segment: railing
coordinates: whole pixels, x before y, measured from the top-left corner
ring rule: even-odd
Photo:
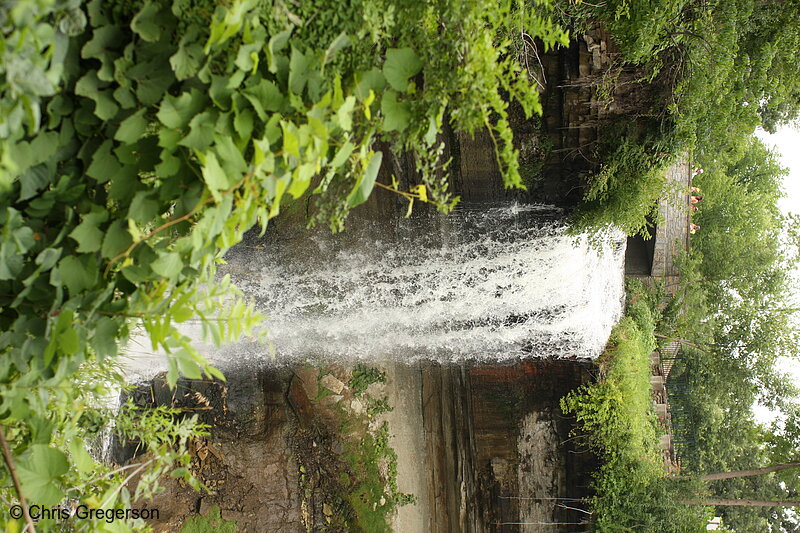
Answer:
[[[690,384],[685,374],[668,380],[666,386],[669,396],[669,404],[671,419],[673,445],[677,459],[683,469],[693,470],[693,464],[698,456],[698,448],[694,422],[694,411],[689,401],[690,391]]]

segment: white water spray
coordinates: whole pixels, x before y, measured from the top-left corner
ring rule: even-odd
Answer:
[[[598,244],[591,245],[588,235],[568,236],[554,208],[537,206],[485,207],[461,209],[448,216],[430,216],[378,226],[373,221],[334,237],[318,231],[310,237],[273,242],[260,250],[241,246],[227,254],[228,266],[221,271],[230,273],[237,285],[269,315],[268,327],[278,361],[312,358],[379,359],[499,360],[522,357],[596,357],[603,349],[611,328],[620,317],[623,292],[624,236],[614,230],[595,237]],[[264,358],[267,348],[241,343],[211,355],[212,360]]]

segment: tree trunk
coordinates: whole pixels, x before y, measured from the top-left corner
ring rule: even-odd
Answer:
[[[800,467],[800,462],[792,462],[760,468],[745,470],[708,474],[701,477],[701,480],[706,481],[713,481],[741,477],[746,477],[759,475],[791,468]]]
[[[800,501],[775,501],[761,500],[739,499],[708,499],[706,500],[691,500],[681,501],[680,503],[687,505],[718,506],[737,506],[760,507],[800,507]]]

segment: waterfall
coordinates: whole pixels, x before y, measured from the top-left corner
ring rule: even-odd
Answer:
[[[624,236],[616,230],[593,235],[569,235],[557,208],[535,205],[485,206],[460,208],[448,216],[432,214],[405,220],[370,221],[349,220],[348,230],[337,236],[321,230],[302,235],[280,236],[257,241],[251,239],[229,252],[220,273],[229,273],[237,285],[270,317],[267,325],[276,358],[281,361],[304,359],[378,359],[499,360],[523,357],[596,357],[603,349],[611,328],[620,317],[623,295]],[[241,342],[210,355],[214,361],[248,358],[263,359],[266,348]]]

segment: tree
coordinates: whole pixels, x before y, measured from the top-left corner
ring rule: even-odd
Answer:
[[[796,462],[792,462],[783,464],[744,470],[706,474],[699,478],[703,481],[711,481],[741,477],[749,477],[794,468],[800,467],[800,463]]]

